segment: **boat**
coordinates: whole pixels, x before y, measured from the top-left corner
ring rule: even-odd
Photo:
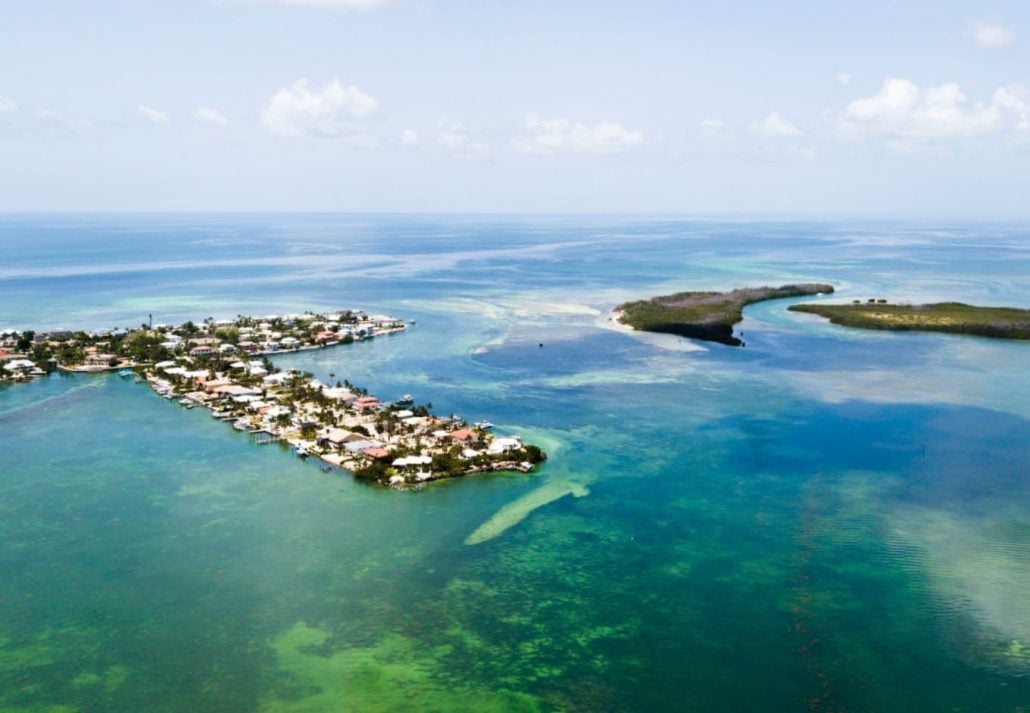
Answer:
[[[301,458],[306,458],[308,455],[307,449],[303,446],[298,446],[295,450],[297,456]]]
[[[399,400],[398,398],[397,404],[402,405],[409,405],[414,403],[414,399],[412,395],[408,394],[404,394]]]
[[[493,428],[494,424],[488,421],[479,421],[474,424],[475,427],[484,430],[488,430]]]
[[[126,379],[133,377],[135,375],[133,371],[127,369],[121,370],[118,374],[121,378]]]
[[[248,430],[249,426],[246,421],[242,420],[238,420],[233,423],[233,429],[240,431],[244,431]]]

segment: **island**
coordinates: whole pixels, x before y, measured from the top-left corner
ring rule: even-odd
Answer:
[[[349,381],[330,374],[331,383],[323,383],[308,372],[278,369],[271,360],[276,354],[332,347],[405,331],[408,324],[394,317],[369,315],[361,311],[345,310],[324,314],[313,313],[257,318],[240,316],[233,320],[190,322],[177,326],[144,324],[136,329],[118,329],[93,332],[59,330],[44,332],[8,330],[0,334],[0,382],[24,381],[57,371],[82,372],[117,371],[122,378],[148,383],[157,394],[189,410],[202,405],[213,418],[231,423],[236,430],[249,433],[256,445],[278,443],[302,458],[315,457],[324,462],[323,469],[343,468],[362,480],[399,489],[419,488],[431,481],[495,471],[531,472],[548,454],[514,434],[494,435],[492,424],[483,421],[472,424],[455,416],[433,416],[431,403],[417,404],[408,393],[393,401],[382,400]]]
[[[799,304],[788,307],[791,311],[815,314],[827,318],[834,324],[855,328],[898,331],[928,331],[1006,339],[1030,340],[1030,309],[1006,307],[980,307],[957,302],[946,302],[916,305],[908,304],[892,304],[881,298],[871,298],[864,301],[856,300],[849,304]]]
[[[769,287],[739,288],[728,292],[684,292],[625,303],[616,308],[614,319],[637,330],[671,334],[733,346],[742,346],[743,342],[733,334],[733,327],[742,320],[742,311],[745,306],[766,300],[834,293],[833,285],[812,283]]]

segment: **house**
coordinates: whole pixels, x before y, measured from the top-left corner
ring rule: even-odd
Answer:
[[[107,353],[94,353],[86,355],[85,360],[86,365],[92,366],[103,367],[113,366],[119,360],[115,355]]]
[[[450,438],[459,442],[467,442],[475,440],[479,437],[478,436],[475,431],[467,428],[460,428],[449,433]]]
[[[354,434],[347,430],[336,428],[327,427],[318,432],[316,439],[316,444],[320,447],[324,448],[331,447],[339,449],[346,443],[348,438]]]
[[[414,467],[430,466],[432,462],[432,458],[429,456],[419,455],[421,456],[409,456],[395,459],[392,464],[393,468],[406,469]]]
[[[488,451],[493,454],[498,454],[514,450],[518,450],[522,448],[522,444],[519,438],[515,437],[507,437],[505,438],[497,438],[492,441],[488,447]]]
[[[265,377],[268,373],[267,369],[261,364],[254,362],[256,363],[251,363],[246,367],[246,371],[251,375],[257,377]]]
[[[16,372],[22,372],[31,370],[35,368],[35,364],[31,361],[26,359],[11,359],[4,366],[5,370],[13,373]]]
[[[191,357],[202,357],[214,355],[216,352],[211,346],[202,345],[191,348],[189,353]]]
[[[361,454],[365,456],[374,459],[383,459],[388,457],[391,453],[387,449],[379,447],[374,447],[370,448],[366,448]]]
[[[219,388],[229,386],[233,383],[231,380],[223,378],[217,378],[206,381],[202,385],[205,392],[212,393],[216,392]]]
[[[344,444],[344,448],[350,453],[355,454],[359,454],[368,449],[381,447],[379,443],[369,440],[362,439],[348,442]]]
[[[356,399],[353,403],[353,408],[360,410],[371,410],[379,408],[379,401],[377,397],[366,396]]]
[[[262,394],[261,390],[236,384],[229,383],[217,386],[212,389],[213,392],[227,396],[236,397],[253,396],[258,397]]]
[[[321,393],[327,398],[346,403],[354,400],[357,396],[352,392],[345,388],[324,388]]]

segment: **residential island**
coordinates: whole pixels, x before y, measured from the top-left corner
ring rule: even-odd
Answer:
[[[949,302],[918,305],[889,303],[886,299],[871,298],[863,302],[857,299],[850,304],[792,304],[788,309],[792,311],[816,314],[829,319],[834,324],[855,328],[898,331],[924,331],[971,335],[996,338],[1024,340],[1030,339],[1030,310],[1006,307],[979,307],[956,302]]]
[[[833,293],[834,287],[827,284],[807,283],[771,287],[741,288],[726,292],[684,292],[625,303],[616,308],[614,319],[637,330],[666,333],[733,346],[743,346],[743,341],[733,334],[733,327],[742,320],[742,311],[745,306],[766,300]]]
[[[330,347],[406,331],[404,320],[349,310],[323,314],[306,314],[201,322],[88,332],[60,330],[43,333],[8,330],[0,334],[0,382],[23,381],[58,370],[80,372],[118,371],[122,377],[148,382],[157,393],[188,408],[206,407],[214,418],[232,423],[235,429],[249,432],[258,444],[279,442],[303,457],[315,456],[331,467],[345,468],[360,479],[397,488],[416,487],[430,481],[492,471],[530,471],[548,456],[536,446],[523,443],[517,435],[495,436],[489,423],[470,424],[455,416],[439,417],[431,414],[431,404],[416,404],[408,394],[393,402],[383,401],[344,379],[325,385],[306,372],[278,370],[269,357],[275,354]]]

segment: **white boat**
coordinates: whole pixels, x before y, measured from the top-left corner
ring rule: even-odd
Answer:
[[[494,424],[488,421],[479,421],[474,424],[475,427],[484,430],[488,430],[493,428]]]
[[[246,421],[238,420],[233,423],[233,428],[239,431],[243,431],[248,430],[248,425]]]

